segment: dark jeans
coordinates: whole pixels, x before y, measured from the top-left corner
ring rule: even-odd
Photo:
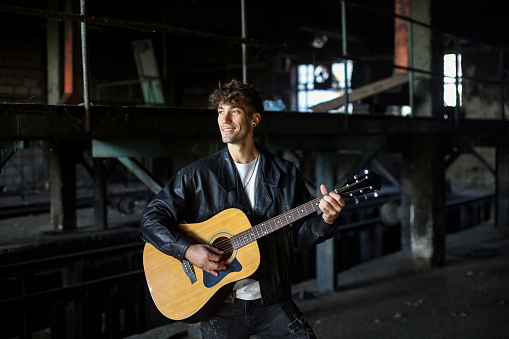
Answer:
[[[260,299],[252,301],[247,301],[236,298],[235,303],[223,303],[213,316],[207,320],[201,322],[202,339],[237,339],[248,338],[252,335],[256,335],[262,338],[316,338],[313,331],[300,311],[293,301],[289,300],[282,303],[268,306],[263,306]]]

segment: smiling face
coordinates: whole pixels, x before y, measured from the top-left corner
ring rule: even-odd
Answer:
[[[253,129],[258,123],[260,119],[260,113],[251,113],[246,105],[242,103],[235,104],[233,103],[227,103],[221,102],[218,107],[218,122],[223,142],[230,144],[242,144],[253,140]]]

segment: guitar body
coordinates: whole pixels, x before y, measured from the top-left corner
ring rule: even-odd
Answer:
[[[170,319],[193,323],[207,317],[213,310],[215,305],[219,304],[229,292],[229,286],[236,281],[249,277],[258,269],[260,258],[257,242],[255,241],[240,248],[227,253],[222,257],[227,263],[227,270],[218,271],[219,278],[194,266],[196,280],[193,284],[186,274],[180,261],[163,253],[150,244],[145,245],[143,256],[145,274],[150,293],[157,307],[162,314]],[[219,248],[216,244],[228,242],[230,237],[251,228],[251,224],[245,214],[237,209],[227,209],[204,222],[192,224],[182,224],[178,226],[182,234],[188,239],[195,243],[209,244]]]

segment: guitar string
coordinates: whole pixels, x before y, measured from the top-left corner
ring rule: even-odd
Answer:
[[[214,245],[214,247],[222,251],[227,252],[233,252],[233,247],[231,243],[231,237],[221,241]],[[325,196],[330,194],[326,192],[326,194],[300,206],[298,208],[302,207],[306,208],[311,205],[321,200]],[[277,217],[270,219],[263,223],[269,223],[273,219],[283,219],[283,217],[289,214],[293,214],[295,209],[286,212],[282,214]],[[352,185],[347,185],[337,189],[333,190],[337,193],[341,193],[350,187]],[[245,232],[253,231],[251,229],[247,229],[235,235],[239,235]],[[357,191],[361,191],[369,187],[364,187],[354,190]],[[355,183],[356,186],[361,182],[365,180],[365,178]]]
[[[223,240],[221,242],[214,244],[214,247],[225,252],[228,252],[233,251],[233,246],[231,246],[231,241],[229,240],[232,238],[228,238],[230,239]],[[256,169],[256,168],[260,154],[256,157],[254,165],[251,171],[251,173],[247,181],[244,185],[243,188],[245,192],[247,190],[246,189],[250,182],[253,176]],[[225,247],[223,249],[223,246],[227,246]]]
[[[229,250],[233,251],[233,246],[231,246],[231,238],[230,238],[223,240],[214,245],[217,249],[223,250],[223,246],[227,246],[224,248]],[[285,219],[285,216],[291,215],[295,213],[295,209],[286,212],[274,218],[268,220],[262,223],[263,224],[270,224],[275,221],[274,219]],[[307,209],[309,206],[314,204],[323,198],[323,196],[310,201],[297,208],[303,208]],[[233,236],[238,236],[245,232],[252,232],[252,228],[243,231]],[[316,209],[310,212],[311,213],[316,210]]]
[[[229,239],[222,240],[216,244],[214,244],[214,247],[219,248],[217,249],[223,250],[222,247],[226,245],[225,249],[231,249],[232,252],[233,250],[233,246],[231,246],[231,238],[227,238]],[[292,214],[293,209],[282,214],[277,217],[270,219],[262,223],[264,224],[269,223],[270,225],[270,220],[275,219],[280,219],[289,214]],[[313,204],[323,197],[319,197],[299,207],[307,208],[308,206]],[[233,236],[238,236],[243,233],[246,232],[252,232],[253,227],[249,229],[245,230]]]
[[[233,246],[231,246],[231,240],[230,242],[230,238],[226,240],[223,240],[221,243],[215,244],[215,247],[220,250],[227,252],[233,251]],[[257,164],[260,156],[260,152],[256,158],[254,165],[248,180],[247,181],[244,185],[243,188],[245,192],[247,190],[246,189],[250,182],[256,169]],[[225,249],[221,246],[223,246],[226,245]]]
[[[223,240],[213,245],[217,248],[223,251],[228,252],[233,252],[233,247],[231,243],[231,238],[230,238]],[[292,218],[295,212],[294,209],[284,213],[277,217],[273,218],[274,219],[285,219],[284,217],[288,215],[288,214],[292,215]],[[302,207],[307,208],[308,206],[313,204],[317,202],[323,198],[323,196],[315,199],[299,207]],[[349,186],[334,190],[337,192],[346,190]],[[236,235],[239,235],[245,232],[252,232],[252,229],[248,229],[246,230],[241,232]],[[364,187],[356,190],[360,191],[368,187]],[[273,220],[271,219],[270,219],[263,223],[269,223],[270,226],[270,220]],[[324,196],[329,194],[328,193],[324,195]],[[254,240],[256,239],[251,239]]]
[[[321,200],[325,195],[330,195],[327,192],[326,194],[300,206],[284,213],[274,218],[268,220],[263,223],[271,223],[271,220],[280,219],[284,219],[284,217],[290,215],[293,217],[296,209],[301,208],[306,208],[310,205],[312,205]],[[217,248],[223,251],[233,251],[233,247],[231,244],[231,237],[221,241],[213,245]],[[349,184],[337,189],[333,191],[337,193],[342,193],[346,190],[353,186]],[[366,180],[366,177],[360,180],[359,180],[352,185],[356,186],[363,181]],[[252,232],[252,229],[248,229],[236,234],[239,235],[245,232]],[[367,185],[366,187],[358,188],[354,191],[361,191],[368,188]],[[310,212],[311,213],[314,211]]]

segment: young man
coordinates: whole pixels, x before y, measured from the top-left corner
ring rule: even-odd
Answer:
[[[312,200],[300,173],[293,164],[261,149],[254,141],[254,128],[262,121],[263,103],[258,92],[251,85],[235,80],[225,85],[220,85],[210,96],[210,102],[218,111],[218,124],[223,141],[227,146],[217,153],[202,159],[180,170],[149,204],[143,214],[141,222],[141,237],[161,251],[181,261],[188,260],[192,265],[216,276],[227,267],[221,259],[223,252],[210,245],[192,243],[180,234],[176,225],[202,222],[228,208],[237,208],[245,213],[253,226]],[[201,321],[202,338],[248,338],[255,334],[263,338],[315,338],[313,331],[291,298],[294,259],[293,254],[294,249],[305,249],[332,237],[336,220],[345,203],[338,194],[331,193],[320,200],[321,215],[311,214],[257,240],[260,253],[260,264],[256,273],[251,277],[235,282],[233,289],[234,298],[221,304],[209,319]],[[325,186],[321,185],[322,194],[328,193]]]

